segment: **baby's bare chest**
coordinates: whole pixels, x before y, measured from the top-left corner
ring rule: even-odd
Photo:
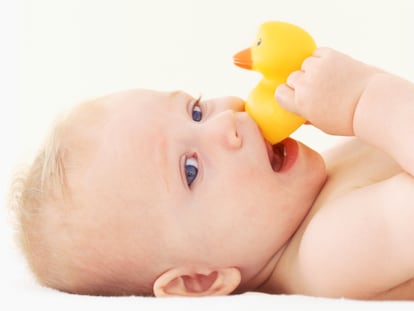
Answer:
[[[386,155],[357,141],[351,141],[328,154],[326,158],[329,176],[323,189],[316,200],[312,209],[294,236],[282,257],[278,266],[282,291],[291,292],[300,292],[304,294],[318,294],[340,292],[358,295],[361,291],[361,298],[367,297],[376,291],[374,282],[386,282],[384,278],[374,276],[381,268],[379,259],[387,256],[387,246],[382,242],[388,238],[384,216],[372,199],[381,195],[379,188],[374,186],[402,172],[398,165]]]
[[[328,178],[325,186],[314,205],[314,211],[324,206],[330,201],[341,195],[349,193],[356,189],[368,186],[380,182],[398,174],[402,171],[397,163],[385,153],[356,139],[352,139],[327,152],[324,156],[327,167],[328,174]]]

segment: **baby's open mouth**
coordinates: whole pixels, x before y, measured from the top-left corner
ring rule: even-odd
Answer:
[[[271,143],[266,142],[269,159],[272,168],[275,172],[279,172],[283,165],[286,155],[286,150],[285,146],[283,142],[273,145],[269,144]]]

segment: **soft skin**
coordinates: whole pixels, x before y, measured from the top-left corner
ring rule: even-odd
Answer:
[[[318,128],[335,135],[354,135],[360,139],[337,147],[325,155],[328,168],[328,180],[314,204],[310,212],[283,255],[271,278],[262,289],[272,292],[299,293],[320,296],[357,298],[364,299],[414,299],[414,228],[412,224],[414,220],[414,144],[410,143],[414,134],[414,85],[410,82],[358,61],[329,48],[320,48],[302,64],[301,70],[293,72],[289,77],[287,83],[277,89],[276,95],[280,103],[287,109],[303,116]]]
[[[81,105],[55,130],[53,142],[40,157],[46,161],[44,166],[34,165],[31,179],[27,178],[21,222],[27,257],[39,280],[48,286],[77,294],[183,296],[222,295],[247,291],[361,299],[414,299],[414,143],[414,84],[330,49],[321,48],[303,62],[301,70],[293,72],[276,93],[279,102],[287,109],[302,116],[319,129],[334,135],[354,136],[321,156],[301,143],[287,140],[275,152],[265,141],[258,127],[243,109],[244,102],[234,96],[201,101],[183,92],[166,93],[147,90],[133,90],[112,94]],[[46,178],[39,181],[39,173]]]
[[[87,169],[72,178],[72,187],[79,205],[86,206],[79,227],[92,221],[96,224],[95,233],[110,228],[118,228],[116,232],[107,232],[116,245],[102,245],[106,250],[137,260],[127,269],[146,272],[134,276],[154,281],[154,292],[156,296],[224,294],[255,288],[267,278],[282,250],[308,212],[326,177],[325,167],[322,158],[314,151],[298,142],[298,155],[292,166],[285,171],[275,172],[270,164],[266,144],[257,126],[243,110],[243,102],[239,99],[231,97],[200,101],[182,92],[164,93],[147,90],[132,90],[111,95],[97,101],[106,110],[107,118],[97,138],[99,142],[88,162]],[[184,169],[186,158],[195,158],[198,163],[198,174],[191,186],[187,185]],[[199,122],[192,120],[193,109],[201,110],[203,116]],[[86,109],[82,114],[95,113]]]

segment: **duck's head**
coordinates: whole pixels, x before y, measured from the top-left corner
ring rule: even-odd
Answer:
[[[287,77],[291,72],[300,69],[302,63],[305,58],[311,55],[316,48],[316,44],[313,39],[306,31],[299,27],[289,23],[277,21],[270,21],[261,25],[256,38],[254,42],[250,48],[243,50],[236,54],[233,58],[235,64],[240,67],[260,72],[266,77],[270,79],[283,77]]]

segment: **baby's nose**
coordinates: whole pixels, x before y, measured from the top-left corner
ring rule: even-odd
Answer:
[[[236,111],[228,109],[219,113],[212,118],[209,122],[209,127],[208,132],[210,133],[209,138],[210,142],[215,144],[220,145],[227,149],[239,149],[242,144],[242,140],[238,133],[237,126]]]

